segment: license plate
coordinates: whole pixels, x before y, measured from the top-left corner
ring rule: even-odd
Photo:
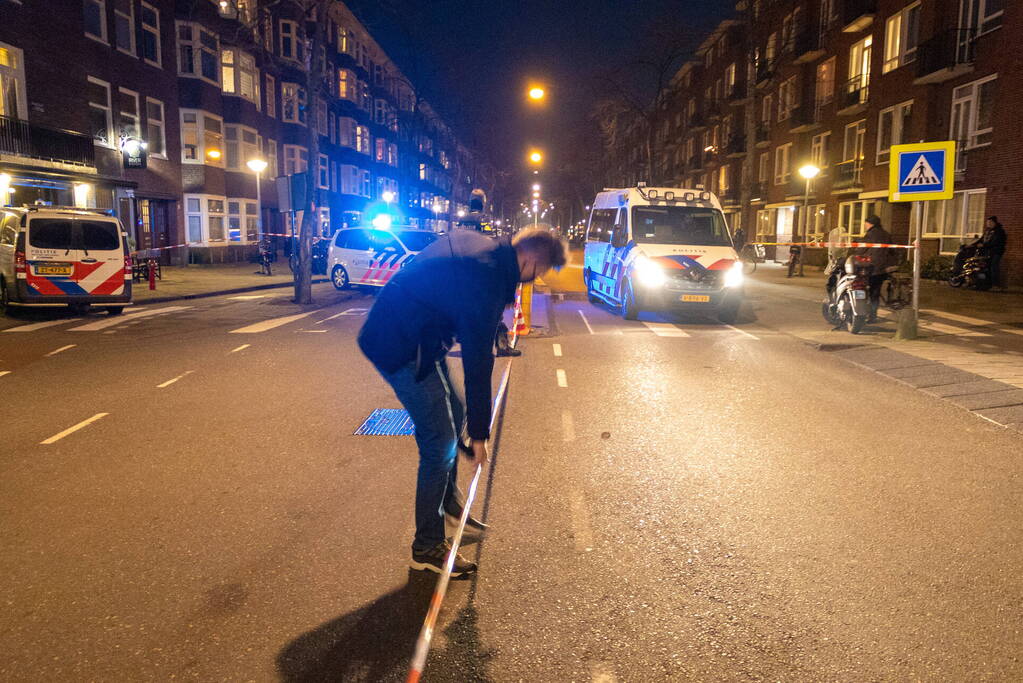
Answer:
[[[72,272],[72,266],[70,265],[60,264],[62,265],[38,265],[34,266],[34,271],[36,275],[46,275],[69,276]]]
[[[710,295],[692,295],[688,294],[681,297],[681,301],[686,302],[710,302]]]
[[[866,298],[866,291],[864,290],[853,290],[853,295],[855,299],[862,299]]]

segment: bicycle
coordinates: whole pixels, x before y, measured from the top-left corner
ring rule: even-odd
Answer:
[[[258,244],[260,270],[260,274],[264,274],[268,276],[272,275],[271,267],[272,257],[272,253],[270,245],[268,241],[264,240]]]
[[[740,260],[743,264],[743,270],[744,274],[749,275],[755,272],[758,263],[765,261],[765,250],[763,245],[747,243],[741,249],[739,255]]]
[[[893,271],[881,286],[880,298],[885,307],[891,310],[899,310],[911,305],[913,288],[911,276]]]

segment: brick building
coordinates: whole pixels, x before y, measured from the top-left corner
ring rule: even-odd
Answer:
[[[1023,165],[1023,134],[1015,120],[1014,100],[1023,92],[1023,61],[1012,48],[1014,40],[1023,40],[1023,4],[984,0],[752,0],[738,3],[738,17],[721,23],[676,75],[670,108],[658,137],[660,154],[654,178],[642,178],[635,167],[615,167],[612,183],[645,180],[655,183],[701,184],[719,194],[733,224],[743,224],[748,234],[766,242],[821,237],[837,227],[847,238],[862,235],[864,217],[878,213],[899,243],[909,241],[911,205],[887,202],[888,158],[892,144],[953,139],[958,143],[954,200],[926,202],[923,211],[923,259],[954,253],[962,241],[983,230],[983,218],[996,213],[1006,226],[1010,240],[1002,271],[1011,284],[1023,284],[1023,207],[1016,181]],[[797,171],[809,163],[822,169],[809,184]],[[807,256],[821,261],[822,252]]]
[[[334,3],[325,21],[326,43],[321,55],[326,86],[320,99],[307,102],[304,28],[293,4],[235,0],[69,0],[58,7],[19,0],[0,0],[0,187],[10,204],[45,202],[111,208],[120,216],[141,249],[187,243],[190,249],[170,251],[173,260],[243,259],[256,239],[259,216],[266,232],[283,233],[289,228],[279,210],[276,178],[307,171],[315,175],[322,233],[368,220],[378,209],[397,213],[400,221],[428,229],[444,229],[457,211],[466,208],[470,187],[493,180],[494,172],[451,132],[343,3]],[[319,158],[309,159],[308,108],[317,107]],[[125,152],[137,143],[145,148],[146,168],[133,168]],[[259,193],[249,159],[266,160]]]

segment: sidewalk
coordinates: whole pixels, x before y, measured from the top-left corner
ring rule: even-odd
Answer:
[[[227,294],[240,293],[265,289],[291,287],[293,283],[293,277],[286,260],[279,259],[274,265],[272,277],[260,274],[258,265],[250,263],[241,263],[208,265],[164,266],[162,270],[163,279],[156,279],[156,289],[150,291],[148,281],[133,282],[133,301],[138,305]],[[313,275],[313,283],[326,282],[326,277]]]

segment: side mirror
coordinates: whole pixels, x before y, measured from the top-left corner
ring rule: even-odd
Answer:
[[[618,225],[613,229],[611,237],[611,243],[614,248],[621,248],[627,245],[627,233],[625,227]]]

